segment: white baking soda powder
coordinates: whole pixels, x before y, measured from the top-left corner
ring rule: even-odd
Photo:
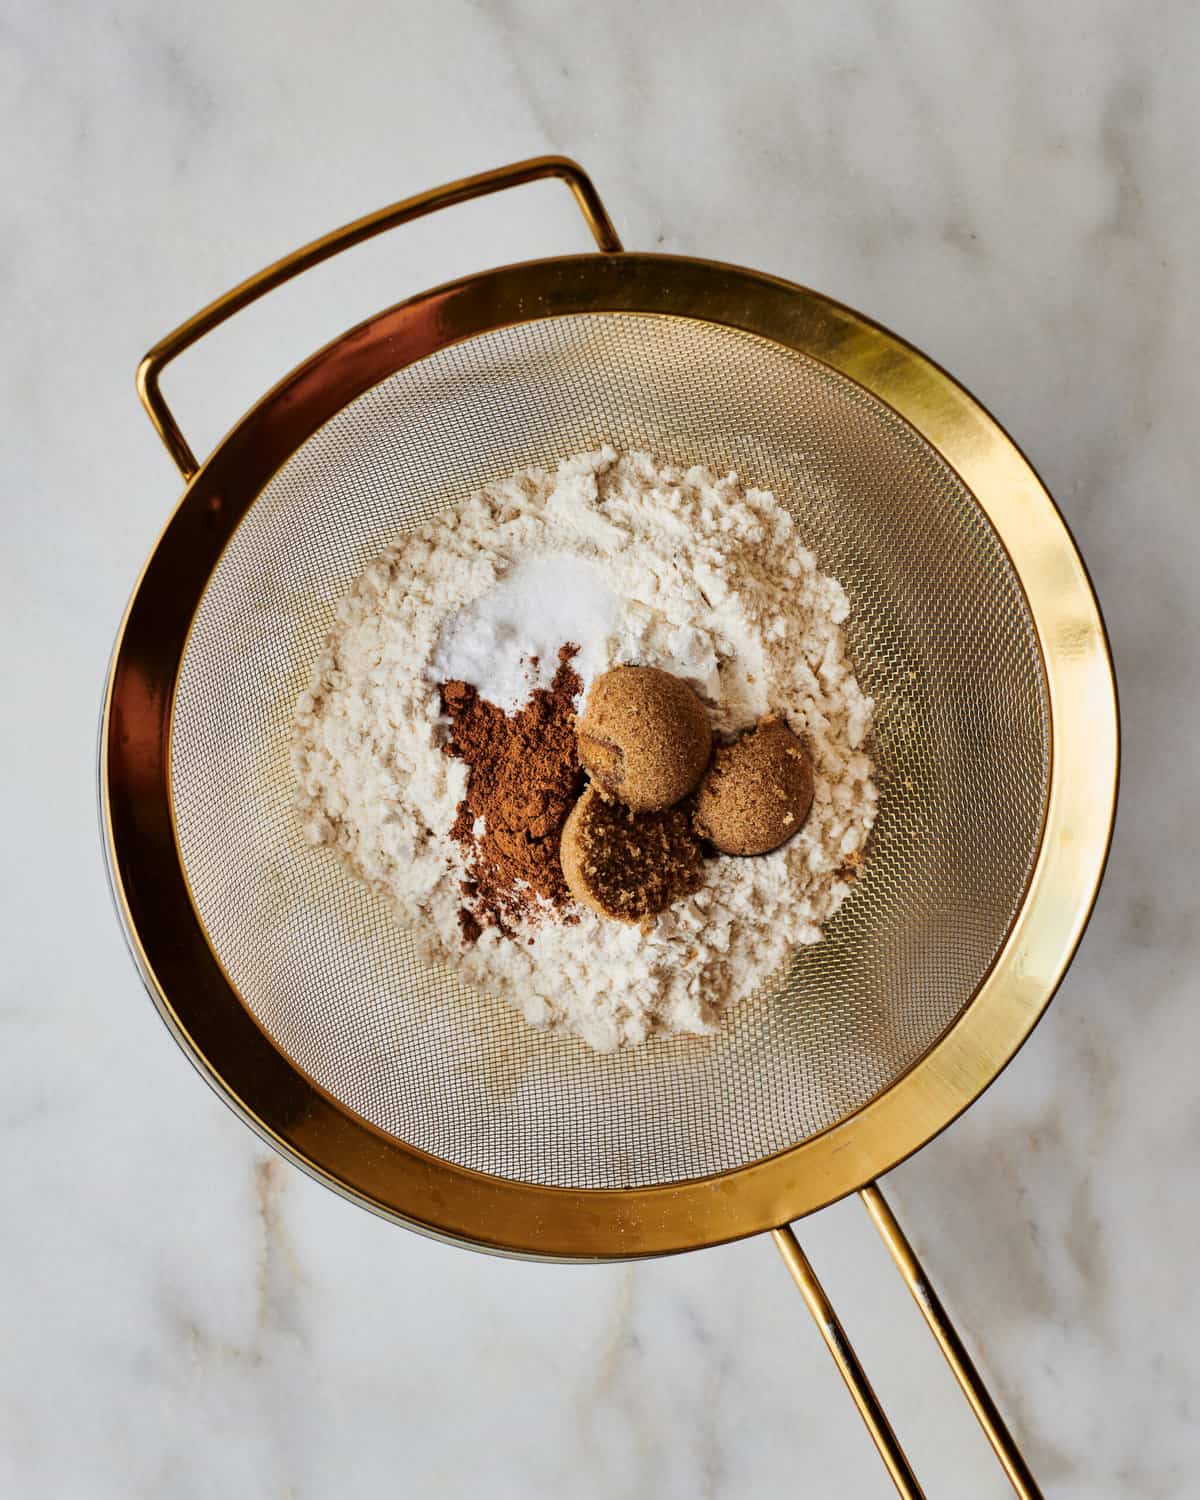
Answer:
[[[586,686],[606,667],[606,645],[619,632],[620,602],[600,568],[577,554],[558,552],[517,561],[486,594],[444,620],[429,670],[435,681],[463,680],[476,688],[481,695],[509,713],[519,711],[535,688],[549,688],[559,664],[558,651],[567,642],[580,647],[571,664]]]

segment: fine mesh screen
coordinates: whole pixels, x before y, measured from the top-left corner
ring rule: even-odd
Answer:
[[[263,490],[232,539],[200,604],[178,681],[170,773],[182,860],[212,945],[247,1005],[279,1046],[329,1092],[380,1128],[432,1154],[488,1173],[561,1186],[622,1188],[729,1171],[797,1143],[869,1102],[924,1052],[959,1014],[990,964],[1020,903],[1039,840],[1048,771],[1048,709],[1033,628],[1009,560],[964,486],[932,450],[884,405],[814,360],[753,336],[698,321],[613,314],[556,318],[473,338],[397,373],[348,406],[311,437]],[[879,822],[862,879],[818,946],[800,951],[773,983],[731,1012],[717,1037],[658,1040],[611,1057],[531,1029],[513,1010],[417,959],[408,936],[332,854],[304,846],[293,811],[288,746],[291,712],[342,592],[387,542],[516,467],[592,448],[606,440],[678,462],[701,461],[773,490],[795,513],[801,534],[851,596],[850,645],[861,683],[878,701],[873,751],[882,792]]]

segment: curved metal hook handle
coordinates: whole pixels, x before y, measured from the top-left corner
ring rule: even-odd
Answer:
[[[207,333],[273,289],[306,270],[393,227],[468,200],[544,178],[558,178],[567,184],[602,253],[621,252],[621,243],[592,182],[577,163],[563,156],[542,156],[461,179],[398,202],[345,225],[283,257],[219,297],[157,343],[142,360],[137,371],[137,388],[146,412],[185,480],[190,480],[200,467],[161,393],[159,378],[166,365]]]

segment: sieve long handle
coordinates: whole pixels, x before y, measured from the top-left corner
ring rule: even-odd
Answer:
[[[859,1193],[995,1452],[1016,1495],[1022,1500],[1042,1500],[1042,1495],[1024,1459],[913,1250],[876,1183],[869,1183]],[[831,1353],[897,1489],[904,1500],[921,1500],[923,1493],[894,1432],[830,1302],[790,1225],[774,1230],[772,1235]]]
[[[877,1183],[871,1183],[860,1190],[860,1196],[995,1453],[1016,1495],[1023,1500],[1042,1500],[1041,1493],[1026,1462],[937,1294],[925,1273],[912,1247],[883,1196]]]
[[[393,204],[347,224],[285,256],[225,293],[162,339],[145,355],[137,370],[137,388],[147,414],[185,480],[190,480],[200,467],[161,393],[159,376],[169,362],[217,326],[270,291],[313,266],[388,229],[458,203],[545,178],[559,178],[567,184],[602,253],[619,253],[623,247],[591,180],[577,163],[563,156],[541,156],[457,180]]]
[[[787,1267],[802,1295],[849,1390],[899,1494],[906,1500],[924,1500],[924,1494],[834,1309],[790,1225],[772,1231],[773,1237]]]

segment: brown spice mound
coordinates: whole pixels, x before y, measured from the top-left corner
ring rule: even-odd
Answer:
[[[592,683],[579,728],[579,752],[583,765],[605,793],[640,811],[667,808],[693,792],[705,770],[711,749],[711,728],[704,704],[690,686],[670,673],[652,667],[622,666],[607,671]]]
[[[441,685],[441,701],[452,727],[445,752],[464,759],[471,768],[466,790],[450,834],[466,851],[470,880],[463,883],[464,904],[458,917],[465,943],[475,942],[483,928],[493,926],[508,934],[516,922],[537,912],[540,899],[559,909],[569,904],[570,896],[558,854],[562,827],[582,782],[576,744],[574,700],[583,684],[570,663],[579,648],[568,644],[559,651],[559,665],[549,689],[536,689],[520,712],[510,715],[480,696],[474,687],[458,679]],[[473,825],[484,818],[485,831],[477,839]]]
[[[770,716],[732,743],[718,748],[697,797],[696,830],[727,855],[754,855],[768,852],[790,839],[803,826],[813,799],[813,766],[807,748],[782,719]]]
[[[699,886],[702,869],[701,849],[691,825],[688,808],[678,806],[653,812],[638,812],[602,796],[595,786],[589,786],[567,819],[561,838],[562,867],[572,895],[603,916],[634,923],[655,914]]]

